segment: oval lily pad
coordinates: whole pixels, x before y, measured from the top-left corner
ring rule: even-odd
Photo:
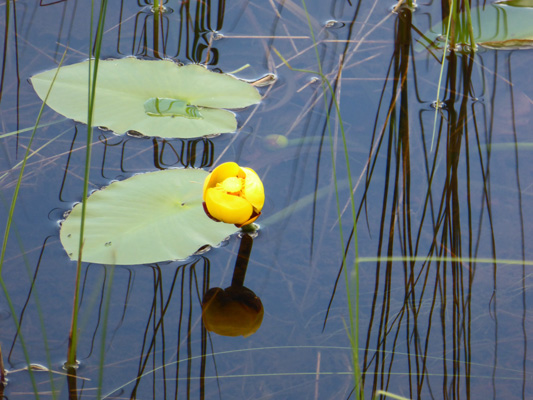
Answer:
[[[205,245],[216,245],[238,230],[235,226],[214,221],[207,217],[203,209],[202,190],[204,181],[209,173],[198,169],[174,169],[136,175],[123,181],[113,183],[101,190],[94,192],[87,200],[87,204],[82,261],[105,264],[126,265],[143,264],[187,258]],[[78,259],[79,235],[81,216],[81,204],[77,204],[61,226],[60,240],[70,258],[74,260]]]
[[[133,130],[144,135],[168,138],[192,138],[213,134],[233,132],[237,129],[237,123],[234,113],[225,110],[243,108],[259,102],[260,96],[256,88],[251,85],[232,76],[213,72],[200,65],[180,66],[170,60],[141,60],[133,58],[99,61],[93,124],[112,130],[119,135]],[[54,83],[53,79],[57,69],[46,71],[32,77],[31,82],[40,99],[44,99],[53,81],[53,86],[47,101],[47,105],[62,115],[87,124],[88,104],[88,76],[89,60],[78,64],[61,67]]]

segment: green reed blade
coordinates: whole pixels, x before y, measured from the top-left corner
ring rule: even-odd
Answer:
[[[99,60],[101,49],[107,5],[107,0],[101,0],[94,51],[94,59],[90,58],[88,80],[88,114],[85,167],[83,187],[82,208],[80,230],[79,251],[76,276],[72,315],[67,358],[67,366],[76,366],[76,353],[78,337],[78,309],[80,290],[81,263],[84,239],[84,230],[90,171],[92,143],[92,125],[94,106],[96,95],[96,84]],[[93,34],[92,29],[94,21],[94,0],[92,0],[90,23],[89,48],[89,56],[92,57],[93,48],[92,43]],[[94,67],[90,68],[92,63],[94,63]]]
[[[336,173],[335,156],[329,111],[326,111],[326,119],[330,138],[332,153],[332,165],[338,217],[340,241],[343,247],[342,250],[343,257],[342,264],[344,270],[349,314],[349,327],[350,341],[353,349],[352,354],[354,366],[354,375],[356,387],[356,399],[363,398],[362,387],[360,386],[361,376],[359,365],[358,349],[359,337],[359,283],[357,226],[355,202],[353,191],[353,184],[349,159],[348,148],[340,109],[335,92],[329,81],[322,71],[322,65],[311,21],[306,5],[305,0],[302,0],[302,6],[306,16],[317,59],[318,71],[312,71],[292,68],[276,49],[273,49],[283,62],[292,70],[320,75],[324,93],[329,92],[334,105],[339,124],[343,144],[350,194],[350,200],[354,230],[354,245],[355,253],[354,268],[355,276],[354,280],[355,304],[355,311],[352,307],[352,290],[349,275],[346,266],[346,254],[344,250],[344,238],[342,222],[342,213],[340,205],[339,190]],[[324,96],[326,110],[328,110],[328,105],[326,96]]]
[[[7,246],[9,236],[13,219],[14,212],[24,173],[27,162],[30,157],[31,148],[34,140],[39,123],[43,113],[47,98],[52,88],[50,88],[41,106],[29,140],[23,160],[20,166],[20,170],[8,213],[0,255],[0,283],[6,298],[11,315],[14,321],[23,351],[26,363],[30,366],[30,358],[17,316],[18,315],[15,309],[2,275],[3,268]],[[37,399],[39,399],[38,390],[33,371],[29,368],[29,373],[33,388]],[[54,81],[66,55],[66,50],[59,63],[59,67],[54,78]]]
[[[437,87],[437,91],[435,105],[435,110],[432,136],[430,148],[431,153],[433,150],[434,142],[436,134],[437,118],[438,120],[439,111],[441,107],[440,94],[442,79],[444,75],[444,68],[446,59],[446,55],[449,44],[450,34],[452,27],[451,21],[454,19],[450,16],[448,19],[447,29],[441,62],[441,66],[439,76]],[[452,9],[453,9],[457,0],[452,0]]]

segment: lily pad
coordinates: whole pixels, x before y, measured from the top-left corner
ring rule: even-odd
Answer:
[[[118,134],[135,131],[147,136],[154,136],[168,138],[191,138],[214,134],[234,132],[237,128],[235,114],[225,109],[240,109],[257,103],[261,100],[257,89],[250,84],[229,75],[212,72],[199,65],[180,66],[170,60],[141,60],[133,58],[99,61],[93,125],[108,128]],[[54,83],[53,80],[56,69],[37,74],[31,78],[31,82],[40,99],[44,99],[53,81],[53,86],[47,101],[47,105],[62,115],[80,122],[87,123],[88,105],[88,76],[89,60],[78,64],[61,67]]]
[[[481,7],[472,8],[471,13],[472,26],[475,40],[478,45],[493,49],[507,50],[528,49],[533,47],[533,8],[529,8],[523,5],[520,6],[507,2],[506,5],[500,4],[492,4]],[[430,43],[439,47],[443,47],[444,41],[439,40],[446,31],[447,23],[447,19],[431,28],[431,31],[426,33],[415,48],[417,50],[421,50]],[[468,43],[469,39],[465,28],[459,36],[458,42]],[[466,16],[462,14],[459,18],[460,21],[466,21]]]
[[[203,182],[209,173],[198,169],[174,169],[136,175],[123,181],[113,183],[101,190],[94,192],[87,200],[82,261],[106,264],[124,265],[145,264],[187,258],[205,245],[215,246],[239,229],[234,226],[213,221],[204,213],[202,196]],[[70,258],[77,261],[79,244],[79,234],[81,218],[81,204],[77,204],[61,226],[60,240]]]

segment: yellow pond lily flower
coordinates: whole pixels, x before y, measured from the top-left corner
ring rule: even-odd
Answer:
[[[217,167],[208,176],[204,182],[203,193],[204,204],[207,212],[213,219],[224,222],[241,226],[246,225],[256,220],[261,213],[265,198],[263,185],[258,175],[252,169],[240,166],[233,162],[227,162]]]

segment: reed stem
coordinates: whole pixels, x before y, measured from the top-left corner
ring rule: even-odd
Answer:
[[[243,234],[242,236],[238,254],[234,269],[231,286],[234,287],[242,287],[244,284],[245,277],[253,243],[253,238],[247,234]]]
[[[76,355],[78,338],[78,312],[80,285],[82,254],[84,239],[84,231],[87,199],[88,195],[88,187],[90,171],[92,143],[92,129],[93,113],[96,94],[96,83],[104,28],[107,5],[107,0],[101,0],[94,51],[94,59],[90,58],[89,62],[88,79],[88,117],[87,130],[86,153],[83,194],[82,201],[79,248],[78,255],[77,268],[71,325],[68,342],[67,367],[73,367],[77,365]],[[89,55],[93,55],[92,39],[93,35],[92,31],[93,21],[94,0],[91,10]]]

